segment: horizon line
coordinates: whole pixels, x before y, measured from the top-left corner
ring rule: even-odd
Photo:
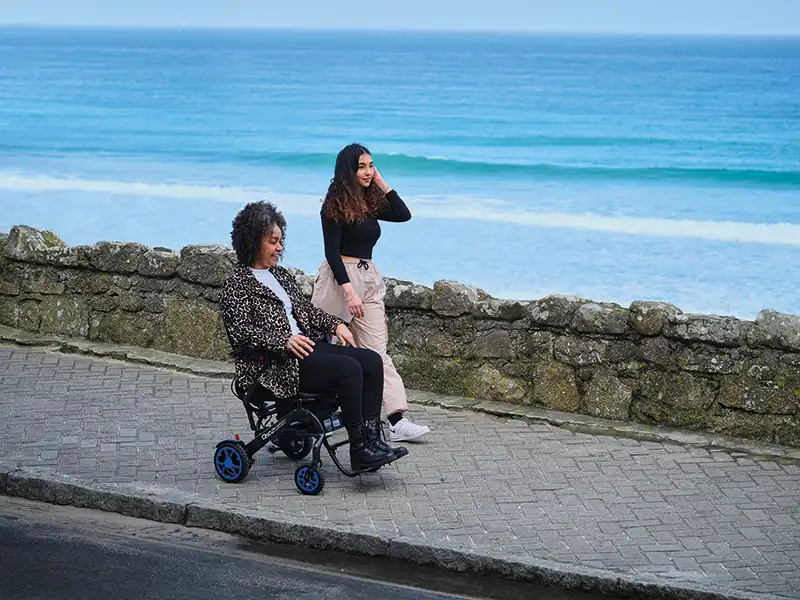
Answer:
[[[444,34],[488,34],[516,36],[533,36],[540,35],[633,37],[729,37],[766,38],[800,38],[800,31],[787,33],[769,32],[719,32],[613,31],[538,29],[523,30],[519,29],[479,29],[393,28],[389,27],[357,28],[304,27],[288,26],[220,25],[128,24],[60,24],[38,23],[0,23],[0,29],[67,29],[165,31],[205,31],[280,32],[345,34],[350,33]]]

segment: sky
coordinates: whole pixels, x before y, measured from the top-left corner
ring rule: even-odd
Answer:
[[[366,0],[345,2],[332,0],[61,0],[0,0],[0,24],[174,27],[243,27],[309,29],[371,29],[538,32],[672,34],[749,34],[800,35],[800,0]]]

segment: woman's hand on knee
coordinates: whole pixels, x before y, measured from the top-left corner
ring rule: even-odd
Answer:
[[[286,349],[297,356],[301,359],[309,355],[313,351],[314,343],[311,339],[301,334],[296,334],[288,339],[286,343]]]
[[[354,338],[352,333],[349,329],[345,324],[339,324],[335,330],[335,334],[342,344],[349,346],[355,346]]]

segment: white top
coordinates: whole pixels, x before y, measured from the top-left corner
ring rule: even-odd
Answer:
[[[300,333],[299,327],[293,314],[293,306],[290,297],[269,269],[254,269],[251,267],[253,274],[258,281],[273,292],[283,303],[291,329],[292,335],[296,335]]]

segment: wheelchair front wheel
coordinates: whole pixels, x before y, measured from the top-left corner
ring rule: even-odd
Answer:
[[[318,495],[322,490],[325,483],[325,479],[323,473],[315,466],[310,464],[306,464],[298,467],[295,472],[295,483],[298,489],[302,494],[309,495]]]

